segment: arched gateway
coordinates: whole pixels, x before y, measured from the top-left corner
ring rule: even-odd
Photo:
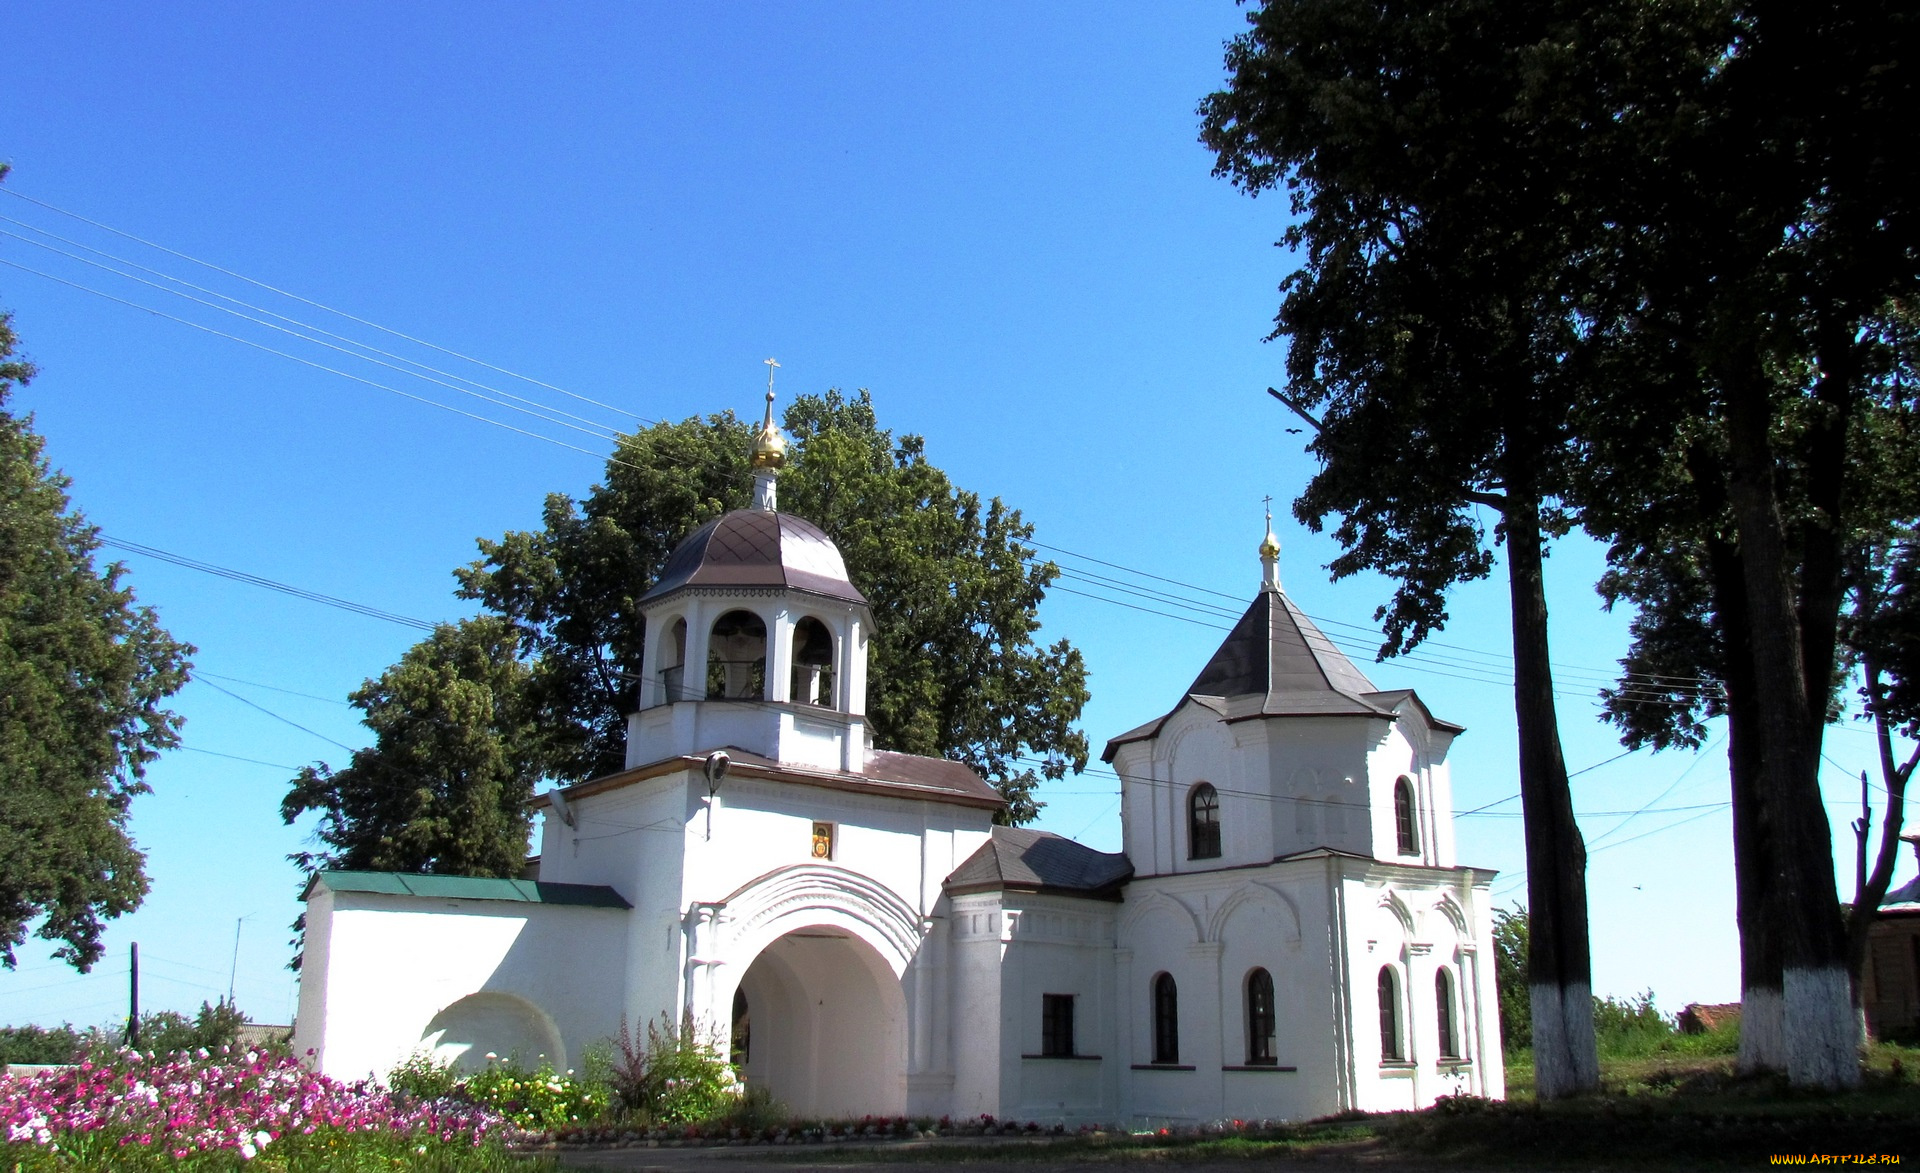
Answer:
[[[921,948],[923,920],[897,893],[867,877],[827,863],[781,867],[754,879],[721,902],[706,906],[697,923],[688,987],[694,1020],[731,1025],[732,1055],[744,1083],[767,1091],[802,1115],[896,1115],[906,1112],[910,1017],[902,980]]]

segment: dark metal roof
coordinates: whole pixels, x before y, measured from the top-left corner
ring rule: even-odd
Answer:
[[[1004,808],[1005,800],[998,791],[964,763],[891,751],[871,751],[864,769],[857,772],[779,762],[735,746],[725,746],[734,774],[788,783],[946,803],[990,810]],[[679,755],[567,787],[563,792],[571,800],[618,788],[677,770],[697,769],[705,764],[705,755]],[[547,792],[532,799],[532,810],[551,805]]]
[[[945,889],[952,894],[980,891],[1005,890],[1066,894],[1118,900],[1122,886],[1132,877],[1134,868],[1125,854],[1100,852],[1054,833],[995,825],[990,839],[943,881]]]
[[[1181,705],[1193,700],[1234,721],[1263,717],[1330,716],[1396,717],[1395,709],[1409,697],[1434,727],[1457,733],[1464,728],[1435,718],[1410,690],[1380,691],[1282,591],[1268,588],[1261,591],[1189,687]],[[1109,740],[1102,759],[1110,762],[1120,745],[1153,737],[1180,706],[1172,712]]]
[[[336,892],[361,892],[431,898],[481,900],[622,909],[632,906],[611,887],[513,879],[366,871],[332,870],[315,873],[302,894],[302,900],[309,898],[315,887],[323,885]]]
[[[730,511],[695,530],[672,552],[658,580],[640,601],[644,603],[684,588],[758,586],[792,589],[863,605],[868,601],[849,581],[843,557],[835,545],[820,528],[794,515],[759,509]]]

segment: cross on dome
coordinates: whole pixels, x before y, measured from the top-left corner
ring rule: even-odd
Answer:
[[[769,367],[764,420],[752,447],[750,462],[753,473],[753,508],[772,511],[777,509],[776,479],[780,469],[784,467],[787,443],[773,417],[775,370],[781,365],[771,357],[763,361]]]
[[[1278,567],[1278,560],[1280,552],[1280,544],[1272,529],[1271,494],[1263,498],[1266,508],[1266,519],[1265,536],[1259,547],[1259,552],[1263,567],[1263,589],[1271,589],[1276,591],[1281,590]]]

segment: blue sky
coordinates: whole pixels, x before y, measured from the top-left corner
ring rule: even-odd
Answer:
[[[962,485],[1019,506],[1066,567],[1237,612],[1257,588],[1262,496],[1276,497],[1286,588],[1385,687],[1414,686],[1439,714],[1469,726],[1452,759],[1457,809],[1475,809],[1516,793],[1504,579],[1464,587],[1438,645],[1410,661],[1368,664],[1379,580],[1327,581],[1334,546],[1283,516],[1313,469],[1265,387],[1281,379],[1281,345],[1264,342],[1286,271],[1284,199],[1249,200],[1210,175],[1193,108],[1221,79],[1221,47],[1243,18],[1231,3],[980,7],[375,4],[69,5],[29,1],[0,10],[10,69],[0,93],[0,157],[15,167],[0,195],[1,262],[0,294],[41,376],[20,394],[84,511],[111,536],[425,620],[461,615],[449,571],[474,557],[473,539],[536,525],[546,493],[584,494],[602,469],[606,428],[722,410],[756,412],[770,354],[786,392],[870,388],[884,426],[927,436],[929,455]],[[123,1008],[127,944],[141,942],[145,1005],[189,1010],[229,988],[255,1020],[286,1022],[294,1000],[286,942],[299,880],[285,858],[310,830],[277,817],[290,769],[363,742],[344,695],[401,655],[417,631],[131,554],[132,582],[208,674],[177,697],[188,748],[157,763],[131,823],[154,882],[146,907],[111,926],[107,960],[78,978],[31,940],[16,974],[0,973],[0,1021],[101,1022]],[[1592,590],[1600,552],[1571,538],[1548,563],[1566,750],[1590,842],[1596,990],[1625,995],[1651,987],[1665,1008],[1738,996],[1723,741],[1701,755],[1619,754],[1591,699],[1624,646],[1626,616],[1604,614]],[[1170,707],[1230,621],[1075,577],[1046,602],[1044,634],[1080,645],[1093,672],[1085,729],[1096,744]],[[251,324],[82,263],[80,257],[165,284],[86,247],[580,417],[572,430]],[[1044,827],[1117,848],[1117,782],[1095,771],[1045,790]],[[1524,850],[1514,802],[1459,820],[1461,862],[1500,869],[1502,903],[1520,886]],[[1851,892],[1851,816],[1872,740],[1850,727],[1827,740],[1837,862]],[[587,454],[408,399],[349,375],[539,433]]]

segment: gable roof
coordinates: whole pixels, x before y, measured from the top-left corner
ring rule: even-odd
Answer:
[[[316,872],[302,892],[301,899],[308,900],[316,887],[324,886],[332,891],[385,894],[427,898],[480,900],[619,909],[632,907],[615,889],[607,886],[544,882],[517,879],[342,870]]]
[[[1183,701],[1163,716],[1109,740],[1101,759],[1110,762],[1121,745],[1155,737],[1163,726],[1188,701],[1199,703],[1232,722],[1262,717],[1349,716],[1397,718],[1396,708],[1410,698],[1434,727],[1458,734],[1464,727],[1436,719],[1410,690],[1380,690],[1280,589],[1263,588],[1186,691]]]
[[[944,889],[950,894],[997,890],[1072,895],[1118,901],[1121,889],[1135,869],[1123,853],[1103,853],[1054,833],[1022,828],[994,826],[989,840],[944,880]]]

